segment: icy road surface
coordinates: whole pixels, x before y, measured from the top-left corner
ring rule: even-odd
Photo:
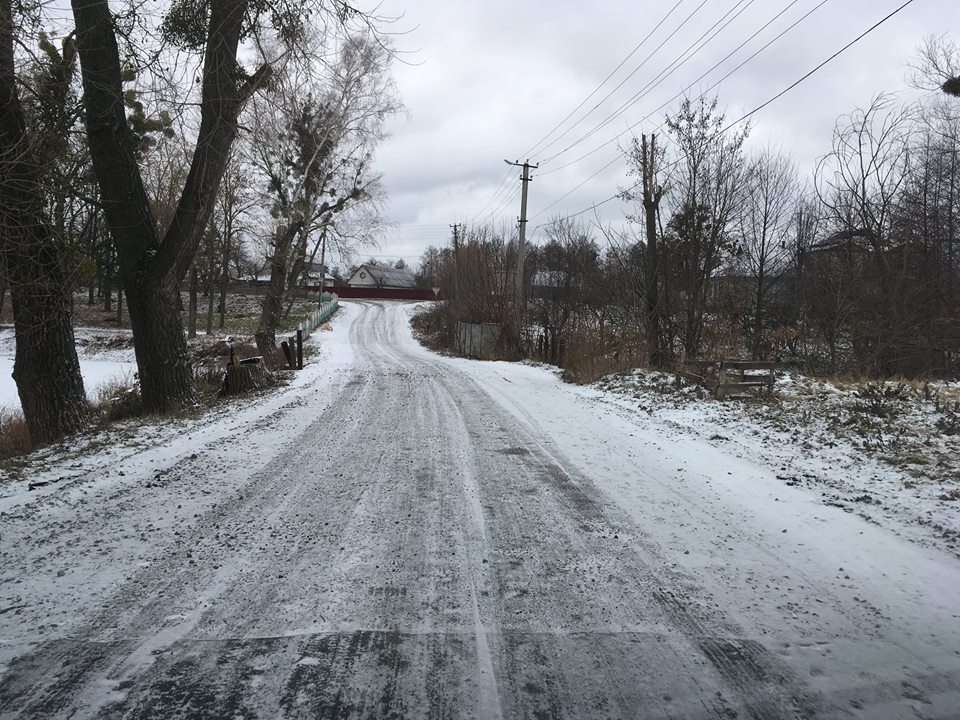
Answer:
[[[320,333],[324,355],[285,389],[180,432],[145,440],[139,452],[116,446],[52,472],[55,483],[27,491],[27,479],[0,487],[0,716],[4,718],[758,718],[959,718],[960,710],[960,562],[819,502],[815,494],[783,487],[773,474],[698,441],[666,437],[647,420],[603,400],[599,392],[563,385],[548,371],[528,366],[445,359],[421,349],[410,335],[405,304],[348,304],[329,333]]]

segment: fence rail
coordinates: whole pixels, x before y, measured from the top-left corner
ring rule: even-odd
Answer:
[[[298,330],[302,331],[304,338],[308,338],[313,332],[330,318],[339,306],[339,298],[337,294],[325,295],[323,300],[317,309],[307,317],[305,321],[298,326]]]

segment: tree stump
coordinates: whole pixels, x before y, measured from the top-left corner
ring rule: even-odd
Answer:
[[[240,361],[236,364],[228,365],[221,395],[236,395],[264,388],[270,384],[272,377],[264,362],[262,357],[251,357]]]

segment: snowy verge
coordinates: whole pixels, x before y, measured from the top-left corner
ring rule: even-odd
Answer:
[[[960,383],[943,382],[920,385],[897,382],[861,383],[832,382],[784,372],[778,377],[773,398],[765,401],[715,401],[698,388],[682,384],[670,374],[636,370],[603,378],[592,386],[608,401],[643,416],[644,422],[661,428],[664,435],[692,437],[723,452],[768,467],[784,488],[806,488],[818,494],[822,503],[853,514],[923,544],[931,543],[960,557],[960,415],[956,411]]]
[[[613,416],[624,419],[636,440],[659,455],[657,464],[672,470],[683,467],[706,483],[717,477],[763,478],[754,491],[774,494],[776,502],[815,502],[846,513],[924,546],[932,546],[960,558],[960,382],[915,383],[899,382],[874,383],[827,381],[792,373],[779,373],[772,399],[748,401],[716,401],[704,389],[686,384],[671,374],[638,369],[605,377],[589,386],[564,385],[559,369],[534,363],[487,362],[447,358],[500,397],[505,406],[528,419],[534,419],[562,442],[572,442],[576,434],[565,429],[564,424],[604,424]],[[561,387],[575,404],[576,410],[545,405],[554,387]],[[425,305],[409,306],[409,316],[419,313]]]
[[[115,423],[106,428],[98,428],[36,451],[30,455],[10,462],[7,469],[0,469],[0,513],[9,512],[22,505],[32,503],[48,495],[63,492],[72,485],[88,487],[91,483],[128,483],[154,476],[186,457],[209,450],[229,436],[240,433],[298,403],[304,392],[332,392],[343,375],[330,370],[351,366],[354,354],[347,335],[354,308],[338,312],[330,332],[317,332],[306,343],[312,350],[312,360],[284,386],[218,403],[198,417],[178,418],[139,418]],[[303,418],[303,424],[313,418]]]

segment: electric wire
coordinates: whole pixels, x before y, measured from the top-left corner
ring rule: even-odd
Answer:
[[[636,93],[582,136],[559,151],[541,161],[541,165],[546,165],[591,137],[615,120],[644,98],[701,51],[756,1],[752,0],[740,8],[741,0],[673,61]],[[792,0],[780,14],[785,12],[800,0]]]
[[[793,2],[749,37],[730,53],[665,102],[608,140],[589,151],[568,162],[540,173],[542,175],[552,174],[571,166],[602,150],[612,144],[681,97],[730,58],[782,16],[794,3]],[[734,74],[830,1],[822,0],[727,73],[698,95],[704,97]],[[663,127],[663,122],[654,131]]]
[[[791,84],[769,99],[726,126],[719,132],[724,133],[768,106],[797,87],[845,52],[883,25],[914,2],[916,0],[907,0],[905,2],[831,55]],[[617,156],[581,183],[529,219],[534,219],[553,207],[613,164],[620,157]],[[620,191],[609,197],[575,213],[559,218],[561,220],[571,219],[613,200],[638,187],[642,183],[638,182],[625,191]],[[665,171],[670,169],[680,162],[679,158],[660,170]]]
[[[589,94],[561,120],[526,151],[522,153],[522,157],[529,157],[533,155],[543,142],[549,138],[553,133],[561,127],[575,114],[625,65],[627,61],[643,47],[646,43],[680,6],[685,0],[678,0],[667,13],[651,30]]]
[[[632,77],[649,62],[657,52],[665,46],[704,6],[708,0],[703,0],[700,4],[636,67],[616,86],[578,120],[562,133],[541,148],[542,153],[548,149],[568,134],[601,106]],[[739,5],[745,0],[738,0]]]

